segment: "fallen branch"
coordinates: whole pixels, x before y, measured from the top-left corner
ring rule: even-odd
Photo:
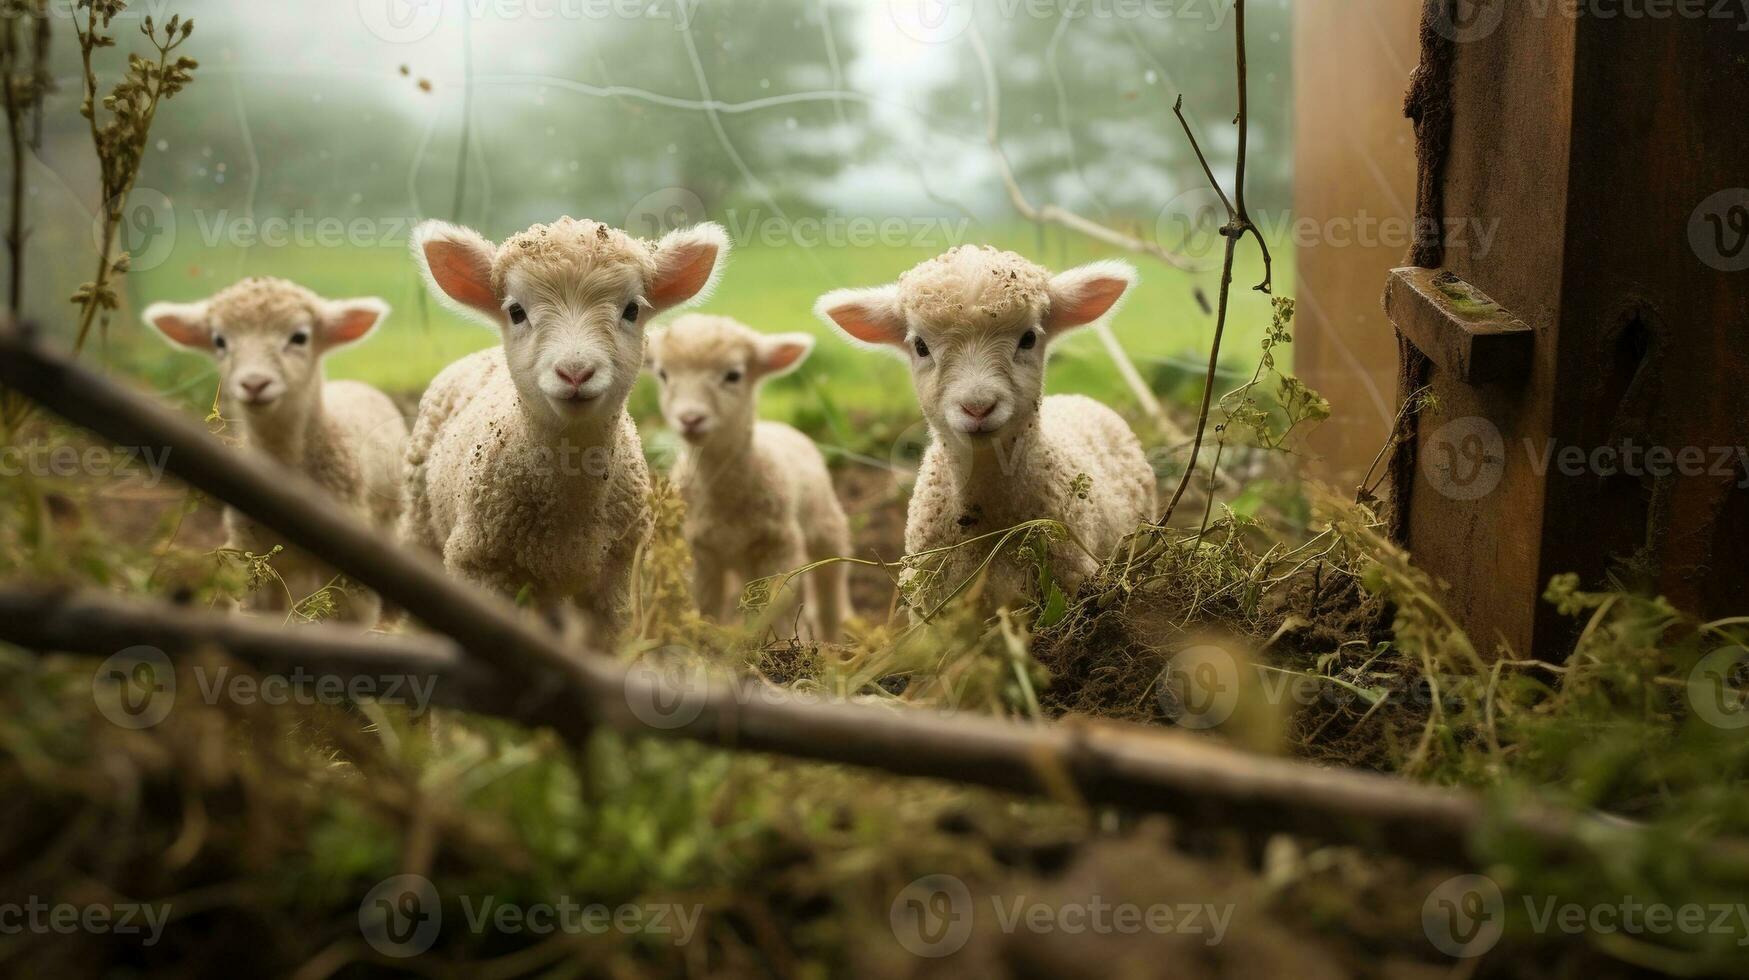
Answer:
[[[77,591],[58,586],[24,585],[0,589],[0,637],[27,649],[105,655],[136,646],[154,647],[174,656],[198,654],[210,649],[220,649],[262,675],[287,675],[316,668],[325,674],[344,677],[406,676],[430,682],[438,703],[479,712],[526,717],[539,711],[533,699],[506,686],[498,673],[464,654],[459,646],[442,637],[371,634],[350,628],[316,625],[287,629],[271,621],[140,600],[121,599],[98,591]]]
[[[1297,763],[1248,757],[1209,741],[1118,725],[1028,726],[980,717],[944,718],[917,712],[835,703],[795,704],[780,690],[749,679],[736,686],[706,681],[670,686],[651,671],[626,673],[595,718],[620,732],[677,735],[727,747],[763,749],[1034,794],[1066,785],[1090,802],[1172,812],[1217,824],[1271,832],[1286,829],[1319,837],[1352,840],[1432,858],[1449,858],[1480,823],[1483,807],[1471,797],[1367,774],[1324,770]],[[284,629],[262,621],[51,587],[0,588],[0,638],[24,648],[102,656],[130,646],[152,645],[176,660],[217,648],[264,674],[289,674],[300,668],[342,681],[409,675],[430,682],[436,704],[528,722],[533,715],[578,745],[594,728],[584,717],[556,710],[556,700],[520,698],[451,641],[432,636],[379,636],[327,624]],[[678,727],[650,730],[628,708],[638,698],[660,697]],[[1550,814],[1549,832],[1563,833]]]
[[[13,594],[0,604],[0,638],[35,647],[101,654],[150,638],[168,651],[214,644],[263,663],[285,664],[290,657],[338,671],[380,671],[384,663],[429,665],[435,676],[452,679],[445,696],[460,701],[484,697],[483,707],[581,739],[596,725],[631,735],[678,737],[728,749],[762,751],[1038,795],[1070,793],[1086,803],[1176,814],[1200,824],[1303,835],[1357,843],[1446,864],[1462,857],[1484,821],[1485,805],[1473,796],[1373,774],[1322,769],[1304,763],[1252,756],[1205,739],[1121,725],[1026,725],[984,717],[953,717],[867,705],[810,702],[748,678],[734,684],[697,675],[667,678],[659,670],[625,669],[603,656],[578,655],[502,600],[447,577],[435,563],[402,549],[338,509],[320,506],[321,493],[304,478],[260,457],[222,445],[189,417],[59,355],[45,352],[23,331],[0,325],[0,381],[66,418],[122,445],[161,447],[171,473],[239,509],[453,639],[340,637],[336,628],[310,627],[267,635],[262,627],[222,617],[165,611],[114,600],[42,592]],[[1594,842],[1602,820],[1545,808],[1520,808],[1509,822],[1553,846]],[[663,720],[653,726],[635,706],[663,706]],[[490,667],[497,679],[488,683],[468,663]],[[523,705],[506,707],[510,690]]]

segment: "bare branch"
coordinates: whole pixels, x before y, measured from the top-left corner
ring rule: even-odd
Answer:
[[[1174,109],[1211,184],[1228,209],[1229,221],[1220,231],[1226,239],[1214,337],[1211,346],[1203,396],[1187,466],[1158,525],[1168,525],[1196,472],[1198,459],[1205,437],[1218,370],[1220,352],[1229,311],[1229,304],[1237,246],[1247,234],[1253,235],[1261,248],[1265,266],[1265,278],[1255,289],[1268,294],[1272,292],[1272,258],[1260,232],[1250,218],[1246,209],[1245,178],[1248,150],[1249,109],[1245,19],[1245,0],[1234,0],[1239,110],[1236,120],[1239,130],[1234,196],[1229,200],[1215,176],[1182,111],[1182,95],[1177,99]],[[1212,484],[1218,474],[1218,460],[1210,478]]]
[[[1230,219],[1234,218],[1239,214],[1214,174],[1208,161],[1183,112],[1183,97],[1181,93],[1176,99],[1173,109],[1196,156],[1209,182],[1219,197]]]
[[[1292,832],[1323,839],[1370,842],[1409,858],[1448,863],[1457,859],[1486,814],[1481,801],[1461,793],[1367,773],[1325,769],[1298,762],[1250,756],[1206,739],[1117,724],[1040,726],[972,716],[958,718],[841,703],[801,703],[756,679],[686,686],[649,678],[642,670],[619,676],[614,691],[552,690],[537,698],[503,681],[448,640],[426,636],[387,637],[322,625],[285,630],[240,617],[177,609],[90,592],[28,587],[0,590],[0,639],[32,650],[100,656],[143,643],[160,649],[174,662],[218,648],[263,674],[318,673],[353,691],[356,680],[408,675],[429,683],[434,703],[550,727],[577,746],[591,735],[597,722],[626,733],[678,736],[727,748],[767,750],[1043,796],[1068,784],[1086,802],[1165,812],[1261,833]],[[1603,817],[1524,807],[1513,822],[1551,844],[1568,844],[1608,826]],[[663,729],[648,728],[626,706],[656,696],[666,705],[697,706],[697,718]],[[610,694],[586,713],[562,709]]]
[[[1001,146],[999,130],[999,91],[988,49],[975,22],[969,32],[970,42],[982,69],[987,111],[986,138],[997,162],[1000,177],[1014,209],[1027,219],[1035,222],[1055,224],[1127,251],[1149,255],[1177,269],[1194,270],[1196,265],[1189,259],[1152,242],[1124,233],[1053,204],[1034,205],[1025,195],[1016,178],[1010,161]]]

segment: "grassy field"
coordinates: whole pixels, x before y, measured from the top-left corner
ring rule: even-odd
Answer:
[[[396,311],[368,342],[330,358],[330,377],[364,380],[397,394],[416,394],[445,364],[496,341],[491,332],[456,316],[429,298],[410,257],[400,248],[257,248],[250,251],[186,247],[155,268],[129,277],[129,298],[136,309],[156,300],[185,300],[207,295],[246,275],[275,275],[294,279],[327,296],[381,295]],[[770,387],[763,409],[768,417],[805,421],[864,414],[901,415],[915,411],[902,364],[853,348],[818,322],[810,312],[816,297],[833,288],[885,283],[936,251],[932,248],[857,247],[779,248],[754,245],[734,251],[719,290],[704,309],[732,315],[765,332],[811,330],[823,339],[808,367]],[[1199,287],[1213,301],[1219,270],[1190,275],[1141,258],[1142,283],[1114,320],[1116,333],[1161,395],[1188,400],[1200,392],[1197,379],[1213,332],[1214,318],[1199,307],[1194,291]],[[121,320],[113,331],[111,354],[117,364],[148,379],[161,390],[199,402],[210,393],[211,367],[197,357],[177,354],[149,340],[135,323]],[[1048,381],[1049,391],[1087,393],[1121,407],[1134,404],[1094,335],[1085,331],[1059,346]],[[969,237],[1019,251],[1054,268],[1122,254],[1054,231],[1042,238],[1028,225],[973,229]],[[1250,369],[1269,314],[1267,299],[1247,287],[1262,277],[1260,263],[1252,259],[1240,268],[1224,362],[1237,371]],[[1279,249],[1275,278],[1280,293],[1292,295],[1292,249]],[[634,412],[645,418],[655,410],[647,379],[633,398]]]

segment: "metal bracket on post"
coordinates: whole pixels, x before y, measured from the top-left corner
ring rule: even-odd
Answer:
[[[1386,314],[1401,333],[1441,369],[1472,385],[1520,378],[1529,372],[1534,350],[1534,330],[1474,286],[1447,271],[1415,267],[1392,269],[1385,297]]]

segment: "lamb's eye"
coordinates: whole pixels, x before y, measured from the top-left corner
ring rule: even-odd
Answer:
[[[623,313],[623,318],[630,323],[636,323],[640,314],[640,306],[634,302],[628,304]]]
[[[665,382],[668,380],[668,374],[665,369],[659,369],[657,374],[660,381]]]
[[[527,314],[523,307],[519,304],[513,303],[506,309],[513,324],[524,324],[527,320]]]
[[[213,338],[213,345],[215,349],[220,352],[227,351],[228,343],[224,336],[215,334]]]
[[[1035,348],[1037,341],[1037,336],[1035,331],[1028,329],[1019,340],[1019,348],[1022,350],[1029,350]]]
[[[725,374],[724,379],[725,383],[738,383],[742,378],[742,372],[735,370],[731,370]]]
[[[916,352],[919,357],[926,358],[930,356],[930,350],[926,342],[920,337],[914,339],[913,345]]]
[[[310,337],[307,331],[300,330],[293,333],[289,339],[290,346],[304,346],[308,344]]]

